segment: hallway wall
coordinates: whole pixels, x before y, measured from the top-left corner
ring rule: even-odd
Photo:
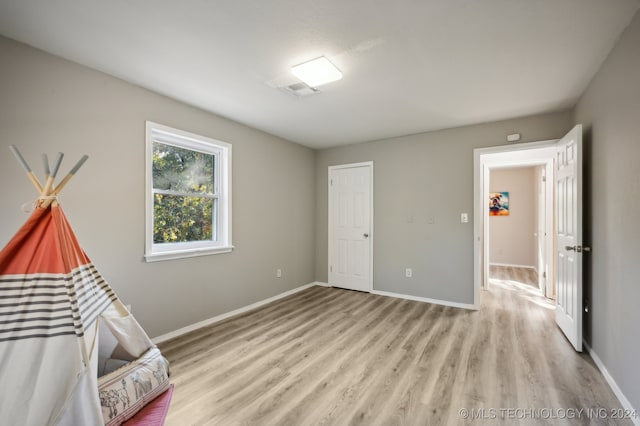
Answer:
[[[489,263],[494,264],[534,267],[538,265],[535,251],[536,241],[537,214],[535,167],[517,167],[519,168],[493,169],[490,174],[490,192],[509,192],[509,216],[489,216]]]

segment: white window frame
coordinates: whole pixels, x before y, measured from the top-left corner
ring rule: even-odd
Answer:
[[[153,122],[147,120],[146,124],[145,218],[145,260],[149,262],[183,258],[231,252],[234,248],[232,244],[231,186],[231,168],[232,146],[228,143],[176,129]],[[201,241],[154,244],[153,239],[154,207],[153,169],[153,142],[161,143],[204,153],[215,156],[214,181],[215,189],[213,198],[218,199],[216,214],[214,218],[213,229],[214,241]]]

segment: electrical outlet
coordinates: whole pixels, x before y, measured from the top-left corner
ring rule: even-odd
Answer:
[[[277,278],[281,278],[282,276],[282,271],[281,269],[277,269],[276,272],[276,276]]]
[[[405,271],[405,277],[410,278],[412,277],[412,269],[410,268],[406,268]]]

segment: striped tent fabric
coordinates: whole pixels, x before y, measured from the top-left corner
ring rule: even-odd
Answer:
[[[81,248],[60,206],[56,203],[45,208],[37,207],[26,222],[0,253],[0,424],[15,425],[47,425],[52,424],[95,425],[104,424],[98,390],[98,330],[101,323],[105,324],[118,341],[118,350],[134,360],[154,345],[124,306]]]
[[[0,256],[0,288],[1,312],[3,329],[0,335],[0,342],[37,338],[47,338],[65,335],[84,336],[85,328],[89,328],[99,316],[117,297],[80,247],[60,207],[38,208],[2,252]]]

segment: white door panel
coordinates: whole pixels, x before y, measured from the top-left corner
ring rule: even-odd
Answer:
[[[372,196],[371,192],[372,182],[372,164],[334,167],[329,167],[329,283],[334,286],[363,291],[371,291],[372,287],[371,267],[372,247],[372,228],[371,224],[372,212]]]
[[[582,125],[577,125],[563,138],[557,144],[556,167],[556,272],[556,322],[560,328],[577,351],[582,351],[582,206],[581,202],[582,186]]]

